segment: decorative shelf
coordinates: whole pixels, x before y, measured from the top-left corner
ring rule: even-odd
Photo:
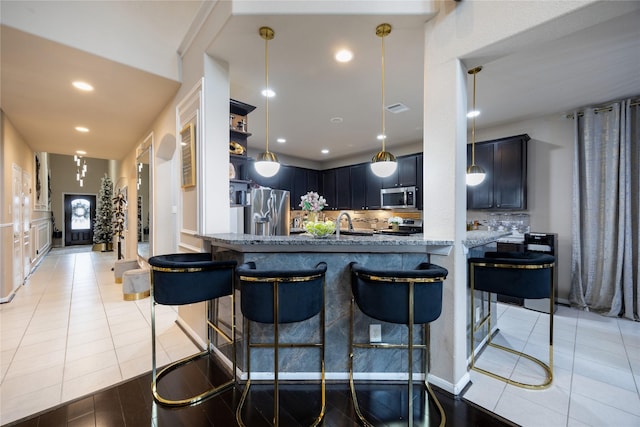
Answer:
[[[247,137],[251,136],[252,134],[248,132],[244,132],[240,130],[238,130],[232,127],[231,127],[228,129],[232,132],[243,135]]]
[[[254,111],[256,107],[230,98],[230,113],[245,116]]]

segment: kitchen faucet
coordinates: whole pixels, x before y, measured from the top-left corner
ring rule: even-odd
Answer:
[[[342,215],[346,216],[348,223],[348,230],[353,230],[353,227],[352,220],[348,212],[344,211],[341,211],[338,215],[336,219],[336,238],[340,238],[340,222]]]

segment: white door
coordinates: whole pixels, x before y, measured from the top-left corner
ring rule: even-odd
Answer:
[[[22,240],[22,169],[17,165],[13,163],[12,176],[12,208],[13,230],[13,290],[22,285],[24,280],[23,271]]]
[[[22,202],[22,246],[23,268],[23,279],[29,275],[31,268],[31,220],[31,176],[27,173],[23,171],[22,178],[22,190],[21,194]]]

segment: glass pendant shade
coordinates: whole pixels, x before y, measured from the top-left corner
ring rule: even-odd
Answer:
[[[267,152],[262,152],[258,157],[254,165],[257,173],[265,177],[271,177],[277,174],[280,168],[280,164],[275,153]]]
[[[471,165],[467,170],[466,179],[466,184],[469,186],[474,186],[478,185],[484,181],[486,174],[484,170],[479,166],[475,165]]]
[[[379,177],[383,178],[391,176],[395,172],[397,168],[397,161],[394,155],[386,151],[380,151],[372,158],[371,169],[374,174]]]

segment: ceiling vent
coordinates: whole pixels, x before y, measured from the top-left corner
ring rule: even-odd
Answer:
[[[408,109],[410,108],[401,103],[395,103],[385,107],[386,110],[392,113],[396,114],[410,110]]]

